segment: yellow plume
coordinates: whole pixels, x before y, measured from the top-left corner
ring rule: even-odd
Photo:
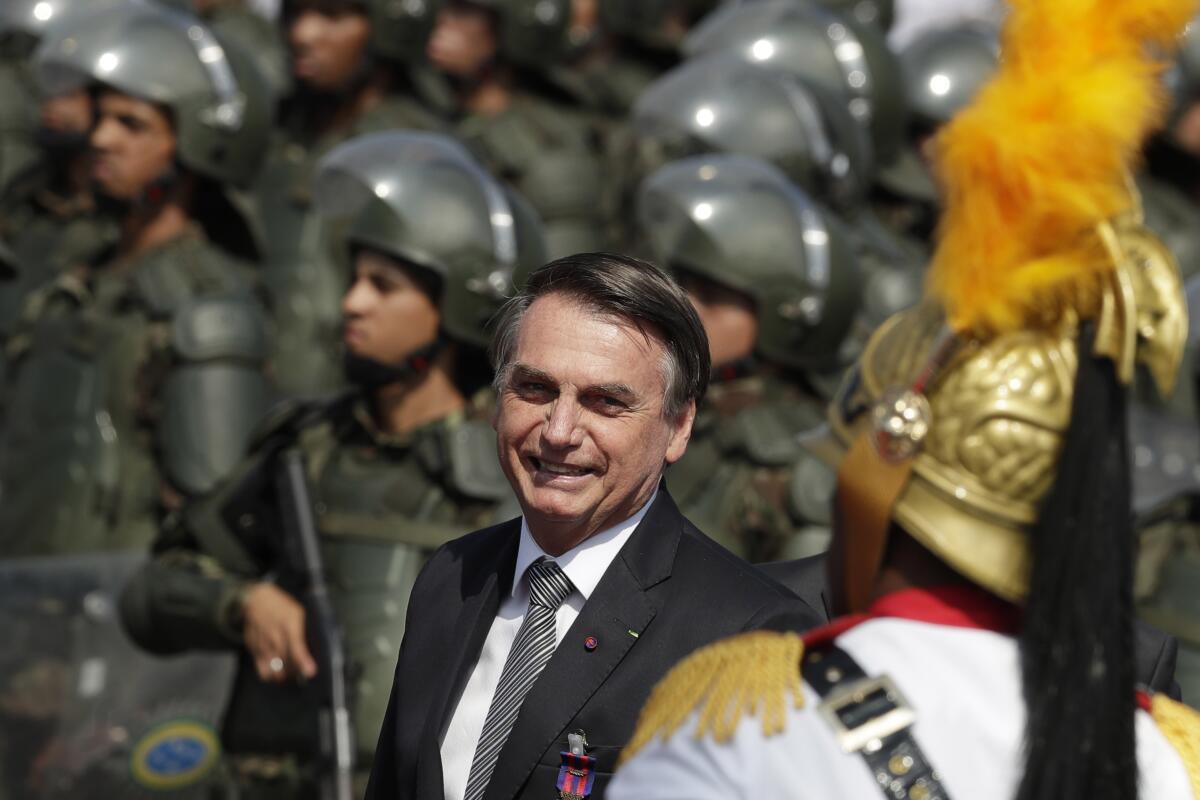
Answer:
[[[937,139],[936,170],[946,200],[928,280],[928,291],[945,306],[950,324],[958,331],[985,336],[1057,319],[1069,308],[1089,315],[1097,301],[1102,278],[1114,269],[1094,227],[1130,208],[1132,200],[1125,180],[1145,137],[1160,121],[1168,100],[1160,77],[1179,33],[1196,12],[1196,0],[1010,0],[1010,13],[1003,32],[1001,67],[968,108],[948,124]]]

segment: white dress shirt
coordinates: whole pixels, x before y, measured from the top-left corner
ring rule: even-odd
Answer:
[[[512,591],[501,603],[476,663],[451,718],[440,747],[443,772],[444,796],[446,800],[463,800],[476,747],[507,657],[527,611],[529,600],[528,567],[542,557],[555,561],[571,581],[573,589],[556,612],[556,646],[562,641],[611,563],[643,518],[658,492],[631,518],[590,537],[573,549],[557,557],[549,557],[534,540],[526,521],[522,520]]]

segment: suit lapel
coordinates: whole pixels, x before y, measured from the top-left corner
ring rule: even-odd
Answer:
[[[463,562],[475,565],[473,574],[463,576],[463,601],[454,625],[449,659],[438,667],[429,684],[434,693],[425,725],[425,730],[438,732],[424,738],[420,757],[418,796],[441,800],[444,794],[441,767],[440,742],[498,611],[502,596],[511,589],[519,540],[520,520],[518,519],[506,530],[502,546],[495,557],[466,558]]]
[[[670,497],[661,488],[658,499],[608,569],[523,703],[518,719],[500,755],[483,800],[509,800],[519,792],[547,748],[557,739],[565,737],[566,727],[630,652],[656,613],[646,590],[669,577],[682,528],[682,518]],[[587,636],[595,636],[599,645],[590,651],[583,644]]]

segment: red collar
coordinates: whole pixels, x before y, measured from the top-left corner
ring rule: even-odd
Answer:
[[[991,631],[1011,635],[1020,632],[1021,609],[976,587],[967,585],[914,588],[894,592],[876,599],[865,613],[841,617],[820,628],[815,629],[804,636],[805,644],[810,647],[827,643],[848,630],[867,620],[884,617],[905,619],[947,626]]]

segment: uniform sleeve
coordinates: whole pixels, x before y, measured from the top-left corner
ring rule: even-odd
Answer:
[[[698,723],[698,713],[694,715],[684,726],[666,741],[657,740],[645,746],[619,769],[606,793],[608,800],[739,800],[759,797],[753,782],[759,770],[746,760],[756,758],[754,748],[745,748],[741,734],[729,742],[717,743],[710,737],[697,738],[694,733]]]
[[[127,633],[143,648],[154,653],[167,654],[196,649],[217,650],[241,646],[241,632],[238,617],[242,592],[267,572],[273,550],[269,488],[263,479],[264,467],[254,458],[237,471],[232,479],[212,494],[193,501],[163,526],[149,561],[128,581],[120,600],[120,616]]]

